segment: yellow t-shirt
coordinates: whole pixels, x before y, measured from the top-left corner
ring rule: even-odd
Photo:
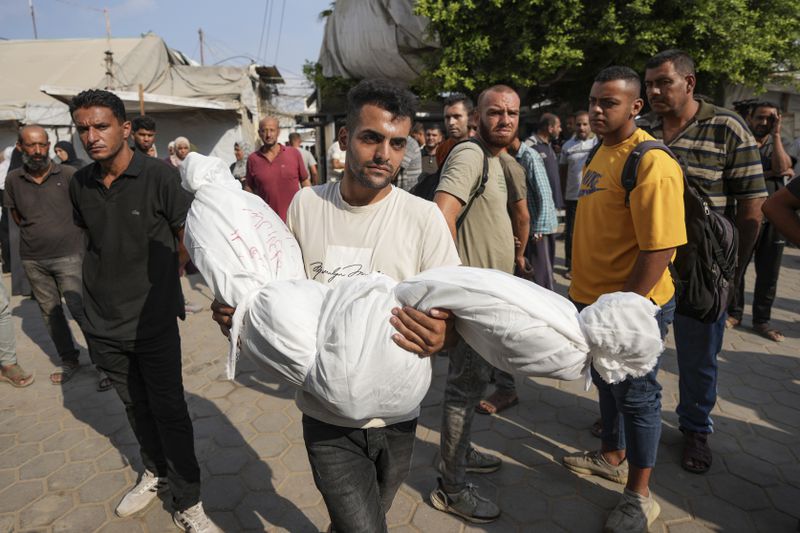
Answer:
[[[572,261],[572,281],[568,295],[575,301],[584,304],[593,304],[600,295],[621,290],[632,272],[639,251],[656,251],[679,246],[686,243],[683,196],[683,180],[681,168],[668,154],[659,150],[652,150],[646,153],[640,162],[637,174],[637,182],[629,197],[629,207],[625,207],[625,191],[621,181],[623,167],[630,152],[641,142],[654,138],[638,128],[628,139],[614,146],[602,145],[584,172],[580,188],[573,238]],[[667,268],[647,297],[662,306],[674,296],[674,286]]]

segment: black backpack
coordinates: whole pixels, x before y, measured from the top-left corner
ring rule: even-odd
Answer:
[[[629,207],[629,195],[636,185],[639,164],[644,154],[653,149],[664,151],[680,164],[684,178],[684,202],[687,243],[677,248],[675,259],[670,265],[670,271],[676,287],[676,312],[706,323],[716,322],[725,313],[733,295],[738,257],[738,236],[736,228],[729,218],[712,210],[705,199],[687,180],[684,163],[661,141],[648,140],[638,144],[627,158],[623,168],[621,180],[626,192],[625,205]],[[586,162],[587,166],[601,144],[599,142],[589,155]]]
[[[448,159],[454,148],[461,143],[472,142],[479,146],[484,155],[482,176],[479,185],[470,197],[465,209],[456,221],[456,229],[460,228],[464,221],[472,205],[476,198],[483,194],[488,178],[488,156],[484,147],[477,139],[471,138],[456,143],[451,149]],[[418,183],[408,192],[432,202],[439,184],[441,172],[446,163],[446,159],[442,166],[433,173],[422,176]]]

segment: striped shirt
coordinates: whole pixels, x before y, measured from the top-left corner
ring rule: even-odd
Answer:
[[[528,208],[531,220],[531,234],[551,234],[557,231],[557,216],[555,207],[546,169],[539,153],[522,142],[515,156],[516,159],[525,170],[526,174],[528,191]]]
[[[713,209],[733,216],[737,200],[767,197],[759,150],[753,135],[739,116],[735,112],[698,100],[699,108],[694,118],[667,146],[682,160],[690,184],[707,199]],[[650,132],[656,139],[663,139],[663,127],[661,117],[656,117],[650,124]]]

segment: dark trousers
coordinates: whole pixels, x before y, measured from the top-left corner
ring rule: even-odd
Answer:
[[[417,423],[417,419],[384,427],[361,429],[335,426],[304,415],[302,419],[304,439],[316,485],[323,497],[336,533],[378,533],[387,531],[385,514],[389,511],[397,491],[409,473]]]
[[[775,299],[785,241],[772,223],[764,219],[758,239],[754,247],[752,256],[754,260],[756,277],[753,299],[752,310],[753,324],[763,324],[768,323],[771,317],[771,309]],[[728,315],[741,321],[743,316],[745,283],[744,276],[749,260],[742,265],[733,299],[728,310]],[[768,191],[772,194],[780,188],[774,179],[766,179]]]
[[[574,227],[575,217],[577,209],[578,200],[565,200],[565,266],[568,271],[571,270],[572,244],[572,240]]]
[[[550,290],[554,290],[553,268],[555,257],[555,234],[544,234],[540,240],[534,242],[533,238],[529,241],[525,251],[526,256],[533,269],[534,282],[539,285]]]
[[[184,396],[181,369],[181,346],[177,322],[163,334],[153,339],[129,341],[119,341],[86,336],[92,360],[111,380],[125,407],[127,416],[139,444],[143,464],[150,471],[159,476],[167,476],[176,509],[183,510],[198,503],[200,496],[200,469],[195,455],[193,429]]]
[[[442,477],[445,490],[450,493],[460,492],[466,485],[466,457],[471,445],[471,427],[475,414],[475,409],[483,395],[491,376],[493,367],[487,362],[461,338],[456,346],[448,351],[449,366],[442,411],[442,423],[440,445],[440,450],[444,466]]]
[[[79,350],[76,346],[62,306],[62,296],[71,314],[83,331],[85,324],[85,317],[83,308],[82,263],[83,257],[79,254],[57,258],[37,260],[26,259],[21,262],[51,339],[61,360],[65,363],[77,363],[79,356]]]

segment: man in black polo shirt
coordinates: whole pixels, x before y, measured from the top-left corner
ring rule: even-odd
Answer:
[[[73,223],[72,206],[69,195],[69,187],[75,168],[53,162],[49,156],[50,143],[47,132],[39,125],[27,125],[20,130],[16,147],[22,152],[23,165],[7,175],[4,203],[20,230],[20,242],[19,251],[22,265],[50,336],[62,364],[49,378],[54,385],[65,384],[79,368],[79,350],[76,346],[62,307],[62,296],[71,314],[83,330],[84,316],[82,296],[81,268],[84,245],[83,231]],[[98,389],[105,390],[111,387],[108,378],[103,378]]]
[[[137,485],[126,494],[116,508],[117,516],[128,516],[143,510],[168,483],[176,510],[172,519],[183,530],[195,533],[220,531],[206,516],[200,501],[200,471],[194,450],[192,425],[183,393],[179,331],[176,317],[184,318],[183,300],[178,276],[179,254],[185,261],[185,250],[181,245],[184,221],[192,198],[180,188],[177,172],[161,161],[128,148],[131,125],[126,119],[122,100],[108,91],[89,90],[78,94],[70,104],[70,112],[85,150],[95,162],[75,173],[70,189],[76,222],[87,230],[89,241],[83,268],[83,277],[87,340],[94,363],[108,374],[125,406],[146,470]]]

